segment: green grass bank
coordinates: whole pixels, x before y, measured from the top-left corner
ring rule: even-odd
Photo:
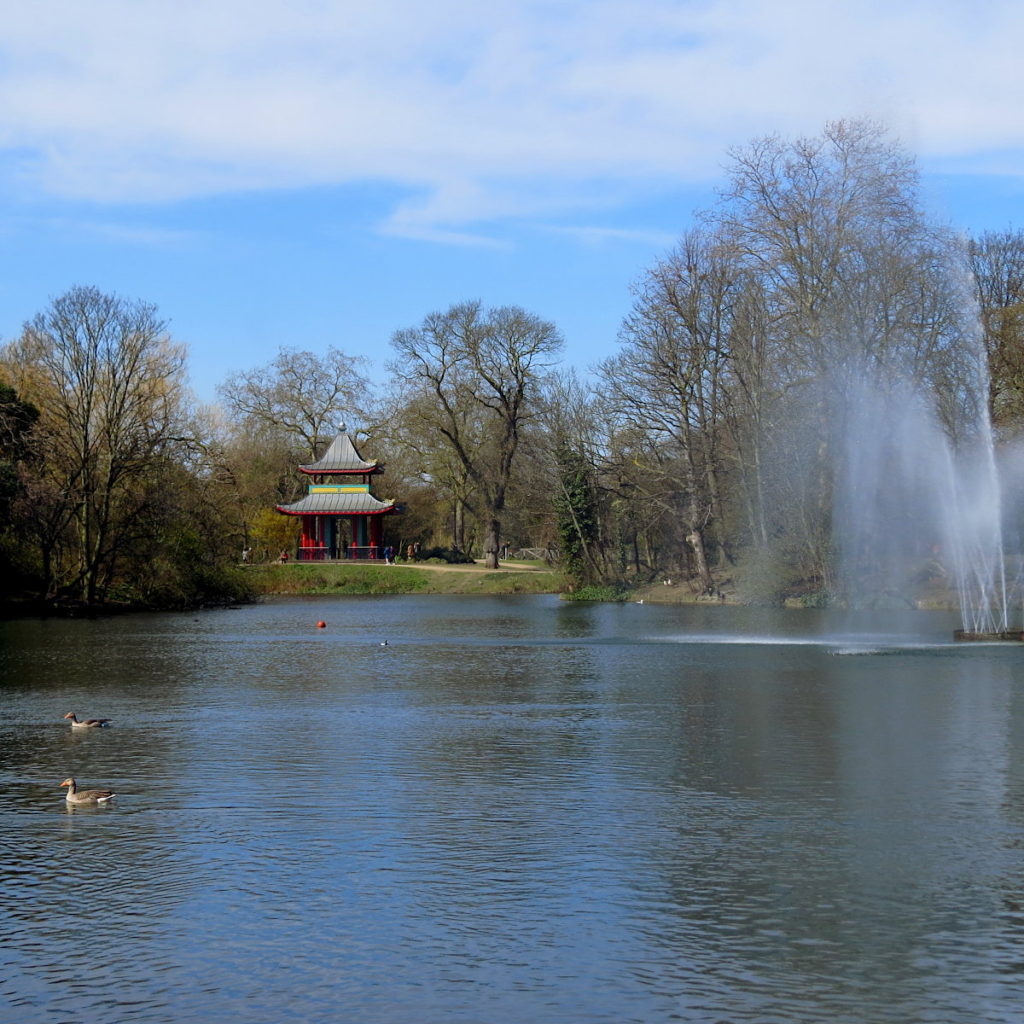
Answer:
[[[386,565],[346,564],[278,564],[244,566],[245,576],[259,595],[314,594],[380,595],[385,594],[527,594],[560,593],[565,589],[565,580],[561,573],[531,566],[511,566],[492,571],[480,565],[460,566],[409,564]]]

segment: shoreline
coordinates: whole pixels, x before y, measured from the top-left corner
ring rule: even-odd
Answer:
[[[296,595],[351,595],[460,594],[475,595],[571,594],[571,583],[563,573],[541,563],[509,562],[491,570],[480,562],[459,564],[436,562],[399,562],[394,564],[337,562],[326,563],[274,562],[240,565],[236,568],[247,585],[248,598],[226,598],[184,607],[180,605],[163,607],[115,602],[93,607],[77,602],[46,601],[41,599],[10,600],[0,606],[0,619],[36,618],[93,618],[140,612],[197,610],[248,603],[266,597]],[[700,605],[745,606],[752,602],[740,600],[730,586],[709,598],[687,580],[668,582],[661,581],[637,586],[621,597],[624,601],[666,605]],[[933,586],[914,594],[901,595],[900,607],[922,610],[957,610],[956,598],[946,589]],[[788,608],[822,607],[800,596],[793,595],[773,603]]]
[[[479,564],[397,563],[393,565],[332,563],[272,563],[246,566],[244,570],[258,596],[298,594],[560,594],[566,590],[566,582],[562,573],[542,567],[520,563],[505,563],[495,570]]]

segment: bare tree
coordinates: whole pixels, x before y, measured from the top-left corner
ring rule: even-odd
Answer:
[[[331,346],[323,357],[311,352],[282,347],[274,360],[268,365],[240,373],[219,387],[218,391],[230,412],[239,419],[252,421],[283,433],[291,444],[313,461],[324,443],[335,435],[339,423],[346,418],[365,416],[369,384],[360,371],[366,361],[359,357],[352,357]]]
[[[730,411],[747,452],[758,460],[756,521],[759,535],[798,538],[789,550],[802,550],[805,571],[827,585],[832,555],[833,478],[849,436],[846,418],[857,413],[847,397],[867,380],[883,386],[901,379],[931,388],[940,415],[953,435],[970,420],[970,367],[965,364],[962,309],[954,283],[952,239],[926,222],[918,200],[918,178],[914,161],[879,125],[868,121],[840,121],[828,125],[818,137],[789,141],[767,137],[732,153],[732,178],[709,219],[718,226],[744,279],[745,308],[733,351],[746,353],[745,366],[735,359],[730,369],[743,391],[730,391]],[[777,471],[770,476],[762,471],[774,459]],[[747,402],[747,424],[740,399]],[[774,523],[765,513],[774,507]]]
[[[924,230],[917,200],[917,174],[913,159],[888,138],[882,126],[869,121],[841,121],[828,124],[820,136],[789,141],[770,136],[731,152],[732,175],[713,216],[745,265],[766,282],[765,293],[771,296],[774,314],[787,339],[788,358],[797,374],[814,373],[835,358],[835,325],[844,305],[852,311],[865,300],[858,292],[883,270],[879,257],[889,257],[892,247],[915,243]]]
[[[153,306],[107,295],[92,287],[77,287],[52,302],[49,308],[27,323],[20,338],[5,349],[2,357],[20,391],[40,408],[36,445],[42,456],[36,490],[41,500],[40,523],[46,525],[40,539],[53,582],[58,574],[51,557],[62,539],[74,555],[66,579],[67,589],[91,603],[102,599],[140,513],[153,495],[146,485],[147,478],[181,447],[185,349],[171,341]]]
[[[253,527],[256,522],[265,523],[269,511],[272,524],[286,518],[272,511],[275,505],[294,501],[305,491],[301,483],[295,479],[296,454],[294,445],[282,431],[257,419],[226,420],[219,406],[201,409],[194,418],[192,428],[201,448],[201,463],[196,474],[214,482],[222,496],[235,553],[251,546]],[[279,543],[271,549],[276,553],[283,545]]]
[[[993,421],[1001,427],[1019,430],[1024,416],[1024,232],[1018,230],[984,234],[968,244],[968,253],[983,329],[990,374],[989,404]]]
[[[416,404],[418,432],[424,437],[436,436],[473,490],[461,498],[484,526],[484,555],[489,566],[497,568],[502,516],[524,419],[528,416],[534,389],[548,366],[547,359],[559,351],[563,341],[554,326],[517,307],[503,307],[484,311],[478,302],[455,305],[445,312],[429,314],[419,327],[398,331],[391,340],[398,357],[388,366],[397,383]]]
[[[719,484],[724,370],[727,358],[733,282],[730,268],[714,238],[699,230],[688,233],[674,252],[651,269],[638,286],[636,301],[622,328],[623,347],[619,355],[601,364],[600,372],[611,407],[662,452],[658,459],[666,473],[681,472],[686,536],[703,590],[714,588],[707,550],[707,537],[721,517],[722,497]]]

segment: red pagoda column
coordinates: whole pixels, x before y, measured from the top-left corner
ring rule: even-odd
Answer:
[[[383,525],[381,516],[376,515],[368,517],[370,528],[371,557],[382,558],[382,541]]]

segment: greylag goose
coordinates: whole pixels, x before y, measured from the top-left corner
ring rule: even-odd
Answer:
[[[105,718],[78,720],[76,713],[70,712],[63,717],[66,719],[70,719],[72,728],[97,728],[102,727],[111,721]]]
[[[61,787],[67,787],[66,802],[70,804],[80,805],[85,804],[102,804],[113,798],[116,793],[105,790],[78,790],[75,778],[69,778],[60,783]]]

